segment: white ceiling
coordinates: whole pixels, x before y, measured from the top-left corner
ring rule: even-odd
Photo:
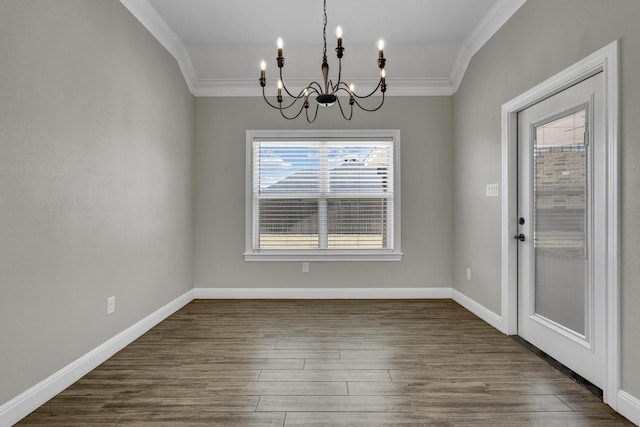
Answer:
[[[321,79],[323,5],[321,0],[120,0],[176,58],[193,94],[197,96],[258,96],[262,93],[258,83],[260,60],[267,61],[267,78],[269,83],[275,82],[277,77],[275,40],[279,37],[284,39],[285,77],[292,86]],[[378,77],[377,58],[377,40],[383,37],[385,44],[388,95],[450,95],[456,91],[471,57],[526,0],[327,0],[327,52],[331,69],[331,78],[335,78],[337,62],[335,55],[335,27],[340,24],[344,31],[343,79],[360,87],[375,86]]]

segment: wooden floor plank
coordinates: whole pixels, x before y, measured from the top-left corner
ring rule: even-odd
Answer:
[[[390,380],[388,370],[380,369],[306,369],[302,370],[262,370],[258,381],[381,381]]]
[[[293,340],[281,340],[276,343],[276,350],[290,350],[294,349],[303,350],[330,350],[353,349],[376,350],[383,349],[383,343],[371,341],[360,341],[354,340],[346,341],[348,340],[335,341],[331,340],[321,341]]]
[[[432,394],[451,393],[455,393],[457,398],[461,398],[470,393],[475,393],[475,394],[488,392],[489,389],[484,382],[462,381],[455,382],[449,381],[437,381],[423,382],[419,381],[401,382],[369,382],[349,381],[347,384],[349,395],[364,396],[395,395]]]
[[[217,427],[281,427],[284,425],[285,413],[271,412],[211,412],[204,410],[194,411],[190,410],[181,412],[177,411],[160,413],[156,411],[142,411],[136,414],[124,415],[117,422],[116,426],[167,427],[185,426],[202,427],[206,426]]]
[[[407,397],[401,396],[290,396],[262,396],[258,405],[257,411],[275,411],[296,412],[409,412],[413,413],[413,409],[411,403]]]
[[[376,370],[401,369],[412,369],[418,366],[422,366],[425,364],[419,359],[413,359],[409,358],[401,359],[371,358],[363,358],[355,359],[307,359],[304,364],[304,369],[340,369],[344,370],[353,369],[372,369]]]
[[[264,426],[273,427],[364,426],[368,427],[397,426],[597,426],[601,427],[632,425],[591,393],[515,342],[450,300],[305,300],[297,301],[253,300],[194,300],[21,421],[18,426]]]
[[[437,420],[429,421],[428,418],[405,412],[399,413],[363,412],[342,412],[338,413],[316,412],[292,412],[287,414],[285,425],[287,427],[450,427],[451,425],[447,420]]]
[[[420,394],[411,396],[411,401],[417,413],[423,413],[446,412],[451,413],[472,412],[476,413],[487,412],[572,412],[573,410],[555,395],[533,395],[511,394],[473,394],[469,393],[464,395],[449,393]]]
[[[341,382],[309,381],[304,382],[298,381],[261,381],[257,382],[239,382],[235,383],[225,382],[212,383],[207,386],[206,390],[215,392],[224,395],[253,395],[264,396],[285,395],[308,396],[335,396],[348,395],[347,382]]]

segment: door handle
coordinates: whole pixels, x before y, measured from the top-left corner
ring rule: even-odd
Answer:
[[[525,235],[522,233],[519,234],[515,236],[514,237],[515,240],[518,240],[522,242],[525,241]]]

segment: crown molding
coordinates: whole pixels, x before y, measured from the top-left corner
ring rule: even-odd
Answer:
[[[197,97],[245,97],[261,95],[256,79],[198,79],[197,75],[187,48],[176,34],[148,0],[119,0],[167,50],[176,59],[191,93]],[[388,78],[389,86],[386,96],[451,96],[458,90],[470,61],[473,56],[527,0],[499,0],[485,16],[461,46],[449,78]],[[302,87],[312,79],[300,79],[288,79],[292,87]],[[367,87],[378,84],[376,79],[363,80],[353,82],[358,86]]]
[[[176,34],[152,5],[146,0],[119,0],[129,11],[160,43],[176,60],[191,93],[194,93],[195,84],[197,80],[197,75],[187,48]]]
[[[478,24],[461,46],[449,79],[452,83],[453,93],[457,92],[470,62],[472,58],[475,54],[506,22],[527,0],[501,0],[496,3]]]
[[[248,97],[263,96],[257,79],[199,79],[194,83],[193,95],[197,97]],[[453,86],[448,78],[412,78],[408,79],[396,78],[392,79],[386,78],[389,86],[385,96],[449,96],[453,94]],[[296,90],[307,85],[314,78],[292,78],[287,80],[287,86]],[[352,82],[358,87],[373,88],[378,84],[378,79],[357,79]]]
[[[454,92],[452,83],[449,78],[391,78],[387,77],[387,81],[389,82],[388,93],[391,96],[448,96],[453,95]]]

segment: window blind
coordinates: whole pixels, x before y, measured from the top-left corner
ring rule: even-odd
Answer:
[[[305,249],[347,250],[352,249],[390,249],[393,241],[394,152],[392,140],[368,141],[326,140],[284,141],[254,140],[252,148],[253,210],[254,250]]]
[[[534,201],[535,205],[534,218],[535,230],[534,241],[537,248],[555,248],[559,250],[554,253],[567,255],[569,253],[586,254],[588,180],[588,142],[586,138],[586,109],[575,112],[535,128],[534,155],[535,178],[534,183]]]

